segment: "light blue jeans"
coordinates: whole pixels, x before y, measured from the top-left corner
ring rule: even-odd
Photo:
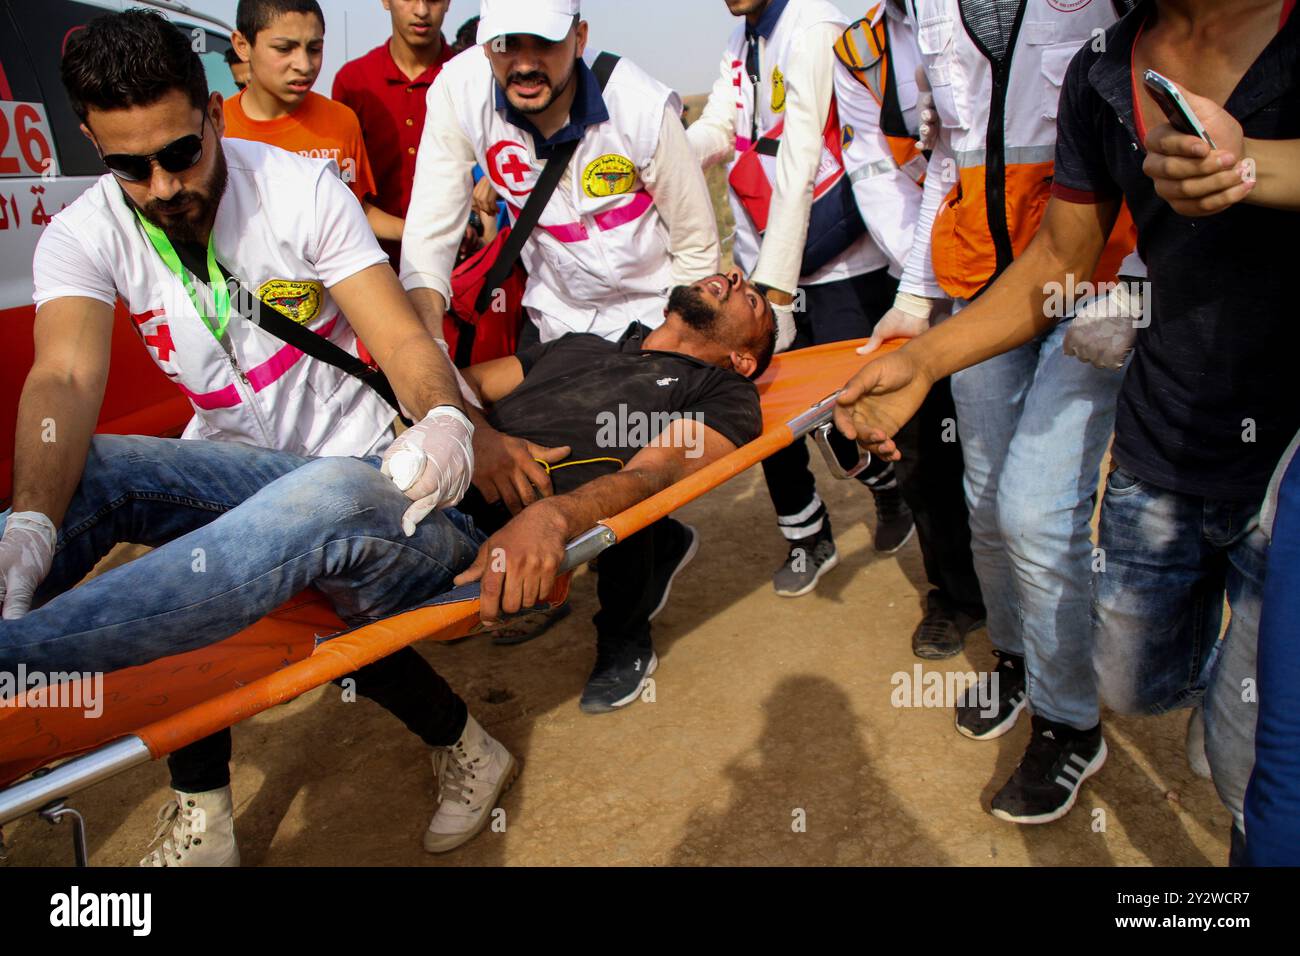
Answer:
[[[1116,399],[1124,372],[1099,370],[1063,353],[1063,341],[1070,324],[1063,322],[1044,337],[951,376],[965,466],[965,488],[970,515],[974,563],[986,606],[989,637],[996,648],[1025,657],[1028,698],[1034,713],[1079,729],[1090,729],[1101,720],[1092,660],[1091,589],[1092,544],[1090,526],[1101,462],[1113,429]]]
[[[0,671],[14,671],[21,662],[30,671],[109,671],[142,664],[217,642],[249,626],[309,585],[325,593],[346,623],[358,626],[419,604],[451,588],[452,578],[471,562],[484,538],[468,517],[452,509],[429,514],[410,539],[401,532],[401,517],[409,502],[378,469],[379,459],[308,458],[236,443],[96,435],[80,483],[60,529],[53,567],[36,595],[35,610],[15,621],[0,621]],[[156,550],[82,586],[73,588],[117,542],[151,545]]]

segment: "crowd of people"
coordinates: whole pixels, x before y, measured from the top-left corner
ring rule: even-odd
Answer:
[[[929,585],[911,647],[921,660],[951,659],[984,627],[996,657],[992,702],[958,701],[954,730],[975,741],[1002,737],[1029,713],[1025,756],[992,797],[991,813],[1018,825],[1061,819],[1108,756],[1101,711],[1148,715],[1188,707],[1188,759],[1210,777],[1232,819],[1232,863],[1300,862],[1300,730],[1294,705],[1300,582],[1300,406],[1286,382],[1300,324],[1287,316],[1285,229],[1300,208],[1300,23],[1291,0],[879,0],[852,20],[828,0],[722,0],[736,20],[703,113],[684,127],[682,98],[639,64],[592,46],[578,0],[490,0],[447,41],[448,0],[380,0],[392,37],[337,72],[330,99],[314,91],[327,37],[317,0],[240,0],[229,60],[240,94],[213,93],[187,36],[147,10],[105,15],[69,38],[62,68],[67,94],[109,173],[50,223],[34,256],[36,357],[19,405],[13,505],[0,540],[0,669],[113,671],[223,641],[312,585],[349,624],[367,624],[473,582],[498,643],[531,641],[568,615],[568,603],[548,604],[569,540],[756,439],[763,429],[756,380],[779,352],[833,342],[910,340],[868,361],[839,394],[835,427],[863,450],[877,553],[894,554],[916,535]],[[479,834],[519,767],[419,653],[409,648],[354,673],[356,690],[384,706],[430,747],[440,796],[423,846],[447,853]],[[579,707],[596,715],[632,705],[657,667],[651,624],[699,547],[697,529],[668,516],[600,554],[595,663]],[[142,862],[156,866],[237,865],[228,730],[174,752],[162,840]],[[183,439],[95,435],[119,298],[155,361],[195,408]],[[771,577],[777,595],[812,593],[840,559],[804,441],[762,463],[785,558]],[[734,268],[723,269],[723,248],[704,170],[726,165]],[[153,546],[145,556],[81,584],[104,554],[123,541]],[[600,423],[612,408],[667,424],[659,434],[612,433]],[[1107,459],[1097,541],[1092,516]],[[61,440],[42,441],[42,421],[53,418]]]

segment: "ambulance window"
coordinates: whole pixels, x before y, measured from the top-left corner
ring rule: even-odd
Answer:
[[[199,53],[205,72],[210,92],[220,92],[226,99],[235,96],[239,91],[226,58],[226,54],[231,45],[228,40],[216,34],[194,27],[193,31],[201,31],[203,48]],[[190,31],[190,27],[186,24],[183,29]]]
[[[64,0],[48,0],[40,3],[9,3],[8,8],[33,69],[31,77],[40,88],[28,90],[26,98],[43,103],[53,137],[61,174],[72,176],[98,175],[106,172],[93,146],[80,132],[80,121],[69,104],[60,78],[60,63],[64,46],[69,36],[92,19],[108,12],[104,7]],[[4,29],[0,33],[12,35],[12,31]],[[11,85],[17,77],[9,74]]]

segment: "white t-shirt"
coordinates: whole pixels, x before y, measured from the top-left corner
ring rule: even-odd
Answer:
[[[150,243],[113,175],[106,175],[48,224],[33,260],[36,306],[64,297],[89,297],[111,305],[120,297],[154,360],[190,399],[196,413],[183,437],[232,440],[309,455],[359,455],[372,449],[395,418],[393,410],[366,385],[338,369],[307,356],[233,312],[222,343],[199,316],[183,286]],[[356,355],[356,335],[329,295],[329,288],[370,267],[387,262],[361,207],[329,161],[307,159],[278,148],[248,141],[222,141],[230,177],[212,229],[217,260],[267,307],[271,307]]]

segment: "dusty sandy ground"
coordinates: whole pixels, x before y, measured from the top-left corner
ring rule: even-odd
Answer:
[[[813,595],[791,601],[774,596],[768,579],[785,553],[757,470],[679,512],[702,532],[702,549],[656,624],[655,698],[611,715],[587,716],[576,705],[594,656],[594,579],[584,570],[575,582],[575,613],[546,637],[516,648],[495,647],[484,637],[453,646],[421,645],[422,651],[462,694],[479,720],[523,761],[522,775],[504,800],[505,832],[487,832],[455,853],[435,859],[422,851],[419,840],[436,803],[428,751],[391,717],[367,701],[344,704],[332,685],[235,728],[234,780],[238,829],[245,865],[855,864],[878,865],[1218,865],[1226,861],[1229,819],[1209,783],[1191,775],[1182,750],[1186,714],[1106,721],[1110,758],[1064,821],[1023,828],[994,819],[986,806],[1024,752],[1029,722],[998,741],[973,742],[955,733],[950,709],[894,707],[892,675],[914,669],[908,636],[920,618],[921,563],[915,541],[893,557],[879,558],[870,550],[870,498],[858,484],[820,481],[835,518],[842,562]],[[168,798],[166,767],[157,763],[120,776],[74,799],[88,819],[93,864],[133,865],[146,851],[156,810]],[[68,830],[29,818],[6,829],[10,867],[70,863]],[[979,632],[964,655],[925,670],[985,670],[992,662],[986,634]]]

